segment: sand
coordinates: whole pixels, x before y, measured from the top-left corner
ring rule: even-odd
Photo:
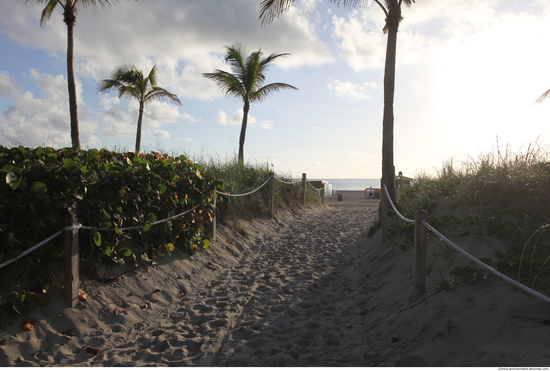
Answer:
[[[206,250],[190,256],[176,250],[153,265],[137,269],[106,285],[83,277],[82,286],[90,296],[74,308],[67,308],[58,292],[50,305],[34,310],[30,316],[39,322],[32,331],[24,331],[20,325],[21,317],[12,317],[13,324],[0,331],[6,343],[0,346],[0,366],[324,366],[550,366],[550,305],[521,292],[491,275],[479,285],[460,284],[448,291],[438,291],[443,277],[450,281],[449,269],[469,264],[434,243],[430,244],[427,292],[418,302],[411,302],[413,250],[409,243],[395,238],[381,245],[379,232],[368,238],[368,230],[378,218],[378,200],[365,199],[362,192],[343,192],[344,201],[337,201],[336,196],[327,197],[325,208],[280,212],[277,218],[242,221],[228,226],[218,225],[218,239]],[[468,236],[456,240],[472,252],[485,251],[488,244],[498,248],[500,241]]]

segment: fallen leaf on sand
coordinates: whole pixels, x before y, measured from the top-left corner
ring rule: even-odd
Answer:
[[[234,245],[235,244],[232,240],[228,239],[227,242],[228,243]]]
[[[43,352],[40,350],[36,351],[30,356],[37,357]]]
[[[94,355],[94,356],[98,354],[100,349],[92,346],[84,346],[83,349],[85,349],[87,353]]]
[[[126,312],[126,309],[125,309],[121,307],[116,307],[115,314],[116,315],[117,315],[121,312]]]
[[[396,337],[392,337],[391,341],[393,342],[397,342],[402,338],[399,336],[394,336]]]
[[[21,322],[21,326],[23,330],[28,331],[33,331],[36,325],[40,323],[39,321],[35,320],[30,317],[25,317]]]
[[[68,339],[71,339],[69,338],[75,336],[71,329],[61,332],[58,333],[60,334],[64,337]]]
[[[86,301],[88,297],[88,294],[86,293],[81,289],[79,289],[79,300],[82,301]]]

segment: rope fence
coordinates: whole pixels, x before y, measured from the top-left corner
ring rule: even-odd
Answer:
[[[65,299],[71,307],[77,306],[79,299],[79,253],[78,230],[82,229],[87,231],[95,227],[85,226],[78,222],[78,218],[76,216],[71,219],[67,220],[67,226],[21,253],[13,259],[4,262],[0,264],[0,269],[5,267],[39,248],[64,233],[64,295]],[[241,194],[231,194],[227,192],[223,192],[216,189],[215,193],[221,196],[232,197],[243,197],[257,192],[267,184],[269,184],[270,203],[271,215],[273,218],[275,212],[274,205],[274,199],[275,189],[274,185],[275,179],[281,183],[293,185],[299,183],[300,181],[289,182],[279,179],[271,172],[267,180],[260,186],[252,191]],[[212,240],[216,240],[216,197],[213,197],[213,205],[214,215],[211,222],[208,226],[208,232],[212,235]],[[193,208],[180,213],[149,224],[151,226],[163,223],[182,216],[194,210]],[[306,197],[305,186],[306,182],[305,172],[301,181],[303,190],[303,205],[305,206]],[[118,231],[125,231],[137,229],[141,229],[145,226],[133,226],[118,228]],[[111,231],[115,232],[117,229],[109,228],[94,228],[98,231]],[[324,202],[324,187],[320,192]]]
[[[416,211],[415,220],[408,219],[404,217],[398,212],[389,196],[388,192],[384,183],[381,184],[384,191],[384,197],[398,217],[405,222],[411,224],[415,224],[415,236],[414,241],[415,247],[414,251],[413,292],[413,301],[416,301],[425,291],[426,264],[427,256],[426,244],[427,242],[427,231],[429,230],[446,243],[475,264],[502,279],[512,285],[544,301],[550,303],[550,297],[536,291],[505,275],[476,258],[458,246],[427,223],[427,212],[420,210]],[[385,213],[381,215],[385,219]]]

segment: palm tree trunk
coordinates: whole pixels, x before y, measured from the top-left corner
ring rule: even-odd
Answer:
[[[142,129],[142,120],[144,109],[144,103],[140,102],[139,114],[138,119],[137,128],[136,141],[135,152],[136,154],[140,152],[141,135]]]
[[[240,164],[244,164],[244,148],[245,138],[247,126],[247,120],[250,106],[248,101],[245,101],[245,102],[243,110],[243,117],[240,135],[239,144],[238,160]]]
[[[386,21],[388,29],[388,36],[385,65],[384,82],[384,101],[383,124],[382,153],[382,178],[386,186],[391,199],[395,202],[396,195],[395,188],[394,146],[394,114],[393,109],[395,85],[395,71],[396,57],[397,35],[400,16],[396,17],[391,12]]]
[[[78,123],[77,102],[76,87],[73,66],[74,46],[73,35],[75,19],[73,7],[66,5],[64,17],[67,25],[67,70],[68,88],[69,98],[70,124],[72,148],[76,150],[80,150],[79,127]]]

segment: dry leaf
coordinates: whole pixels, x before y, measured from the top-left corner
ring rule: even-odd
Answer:
[[[232,240],[228,239],[227,242],[228,243],[234,245],[235,244]]]
[[[98,348],[91,346],[84,346],[83,349],[85,349],[87,353],[91,354],[95,356],[99,353],[99,348]]]
[[[40,350],[38,350],[34,352],[31,356],[36,357],[37,357],[43,352]]]
[[[125,309],[120,307],[116,307],[116,311],[115,314],[118,315],[120,311],[121,312],[125,312],[127,310]]]
[[[82,301],[86,301],[88,297],[88,294],[86,293],[81,289],[79,289],[79,300]]]
[[[393,342],[397,342],[402,338],[399,336],[394,336],[396,337],[392,337],[391,341]]]
[[[28,331],[33,331],[36,325],[40,323],[39,321],[35,320],[30,317],[27,317],[21,321],[21,326],[23,330]]]

